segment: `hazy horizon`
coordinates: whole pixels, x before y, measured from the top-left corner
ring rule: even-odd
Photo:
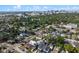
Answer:
[[[5,11],[9,11],[7,12],[14,11],[42,11],[55,10],[61,10],[74,11],[78,11],[79,9],[79,5],[0,5],[0,12]]]

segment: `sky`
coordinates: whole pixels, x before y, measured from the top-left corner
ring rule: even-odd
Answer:
[[[0,5],[0,11],[42,11],[55,10],[68,10],[72,11],[72,10],[76,11],[77,10],[78,12],[79,8],[79,5]]]

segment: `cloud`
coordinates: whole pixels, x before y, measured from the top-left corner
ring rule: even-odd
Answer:
[[[68,10],[72,11],[75,10],[73,11],[79,10],[79,7],[77,6],[65,6],[67,7],[62,7],[58,9],[61,10]]]
[[[17,5],[12,8],[15,10],[21,10],[21,5]]]
[[[43,6],[42,10],[49,10],[49,7],[45,6]]]
[[[6,8],[6,11],[20,11],[21,9],[21,5],[16,5],[11,8]]]
[[[42,8],[47,9],[49,8],[45,6]]]
[[[30,10],[39,11],[49,10],[48,9],[48,7],[46,6],[41,6],[37,5],[39,6],[34,6],[30,7]]]
[[[74,7],[71,9],[75,10],[79,10],[79,7]]]
[[[40,6],[33,6],[31,9],[35,11],[36,11],[40,10]]]
[[[5,11],[10,11],[12,9],[8,9]]]

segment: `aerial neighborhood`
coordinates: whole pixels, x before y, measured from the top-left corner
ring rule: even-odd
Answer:
[[[62,10],[60,11],[56,10],[58,11],[51,10],[53,11],[39,11],[23,12],[0,12],[0,52],[3,53],[79,53],[79,13],[77,12],[73,12]]]

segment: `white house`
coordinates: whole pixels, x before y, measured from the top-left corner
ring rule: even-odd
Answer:
[[[62,26],[68,29],[70,29],[75,28],[73,29],[77,28],[77,24],[74,24],[70,23],[66,25],[64,25]]]

